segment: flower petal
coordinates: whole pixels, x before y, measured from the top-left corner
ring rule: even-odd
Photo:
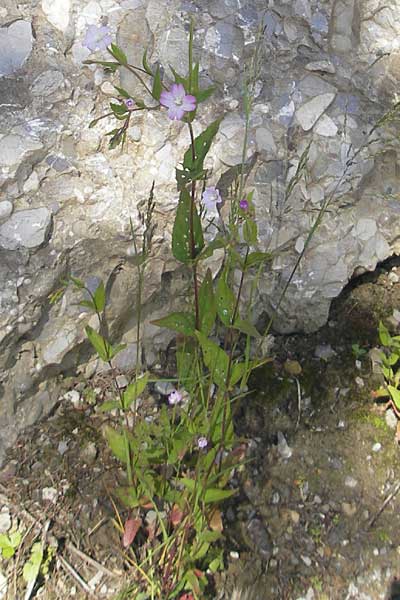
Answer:
[[[190,95],[186,95],[183,99],[182,106],[184,110],[189,112],[193,111],[196,107],[196,99],[194,96]]]
[[[171,93],[174,99],[182,99],[185,95],[185,90],[183,85],[181,84],[175,84],[177,83],[171,85]]]
[[[178,106],[174,105],[174,106],[169,107],[168,114],[167,112],[168,116],[171,120],[181,120],[183,117],[185,113],[184,108],[183,110],[182,106]]]
[[[173,94],[169,91],[164,91],[161,93],[160,100],[160,104],[165,107],[169,108],[175,106],[175,103]]]

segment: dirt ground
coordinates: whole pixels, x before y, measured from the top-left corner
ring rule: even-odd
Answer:
[[[396,420],[394,414],[377,415],[370,392],[380,384],[367,353],[356,357],[351,345],[355,344],[367,351],[378,345],[377,326],[381,318],[394,331],[399,328],[392,311],[400,307],[400,261],[395,259],[349,285],[332,307],[329,323],[314,335],[275,336],[274,362],[256,373],[252,383],[256,391],[236,407],[237,433],[248,441],[250,462],[232,479],[239,492],[224,508],[226,571],[217,577],[216,589],[208,598],[247,600],[399,600],[396,578],[400,576],[400,450],[394,439]],[[135,598],[126,587],[126,594],[117,594],[130,579],[122,552],[112,491],[121,472],[105,446],[100,430],[106,417],[94,411],[93,396],[107,392],[107,380],[95,379],[88,388],[84,381],[70,379],[63,382],[60,396],[69,389],[77,393],[62,401],[50,419],[25,434],[17,443],[0,475],[0,532],[19,522],[25,534],[12,559],[0,561],[0,598],[11,600],[38,598],[47,600],[97,598]],[[49,572],[38,580],[29,597],[21,573],[34,541],[50,551]],[[148,411],[157,410],[157,395],[149,400]]]

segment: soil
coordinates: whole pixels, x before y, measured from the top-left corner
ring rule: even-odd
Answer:
[[[250,386],[256,390],[236,407],[236,430],[248,441],[250,461],[232,479],[239,492],[224,508],[224,545],[226,552],[226,570],[217,576],[216,589],[208,598],[247,600],[378,600],[399,598],[396,580],[400,575],[400,450],[395,438],[396,416],[378,414],[370,393],[380,385],[367,353],[356,357],[352,348],[354,344],[367,351],[379,344],[377,329],[380,318],[394,331],[399,328],[392,311],[400,306],[400,262],[395,258],[372,273],[354,280],[333,304],[328,325],[313,335],[275,336],[274,361],[256,372]],[[122,473],[105,446],[101,430],[106,417],[93,410],[93,395],[107,392],[109,381],[96,378],[89,383],[70,379],[63,382],[60,397],[68,389],[78,392],[78,404],[63,400],[50,418],[21,437],[0,475],[0,531],[8,517],[25,528],[24,538],[13,558],[1,561],[0,570],[8,579],[8,592],[1,597],[11,600],[28,597],[21,573],[33,542],[42,542],[44,548],[55,547],[48,574],[37,583],[29,597],[53,600],[68,598],[116,598],[130,576],[121,548],[118,516],[111,492]],[[150,398],[148,411],[157,410]],[[128,592],[118,598],[135,598]]]

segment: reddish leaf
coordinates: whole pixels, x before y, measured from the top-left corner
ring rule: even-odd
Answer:
[[[138,518],[134,519],[130,518],[126,520],[124,527],[124,532],[122,540],[122,544],[124,548],[128,548],[134,540],[142,524],[142,519]]]
[[[180,600],[195,600],[195,599],[192,593],[184,593],[180,598]]]
[[[182,521],[184,514],[183,512],[177,504],[174,504],[171,510],[170,514],[170,518],[171,524],[175,527]]]

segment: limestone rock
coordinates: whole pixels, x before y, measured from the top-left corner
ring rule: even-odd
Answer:
[[[6,200],[0,202],[0,222],[1,222],[7,219],[12,213],[13,209],[13,205],[10,201]]]
[[[320,117],[333,101],[335,97],[335,94],[328,93],[326,94],[322,94],[305,103],[296,111],[296,118],[304,131],[309,131],[314,125]]]
[[[10,133],[0,137],[0,173],[2,168],[8,176],[13,176],[21,163],[36,154],[43,149],[43,145],[39,138],[26,136],[16,133]]]
[[[0,226],[0,249],[15,250],[19,248],[24,248],[33,249],[40,246],[45,242],[51,226],[52,218],[50,211],[44,207],[34,209],[15,212],[5,223]]]
[[[42,9],[48,20],[53,26],[63,32],[65,32],[68,27],[70,19],[71,0],[42,0]]]
[[[7,27],[0,28],[0,76],[9,75],[20,69],[30,55],[33,47],[32,27],[30,22],[23,20],[18,20]]]

